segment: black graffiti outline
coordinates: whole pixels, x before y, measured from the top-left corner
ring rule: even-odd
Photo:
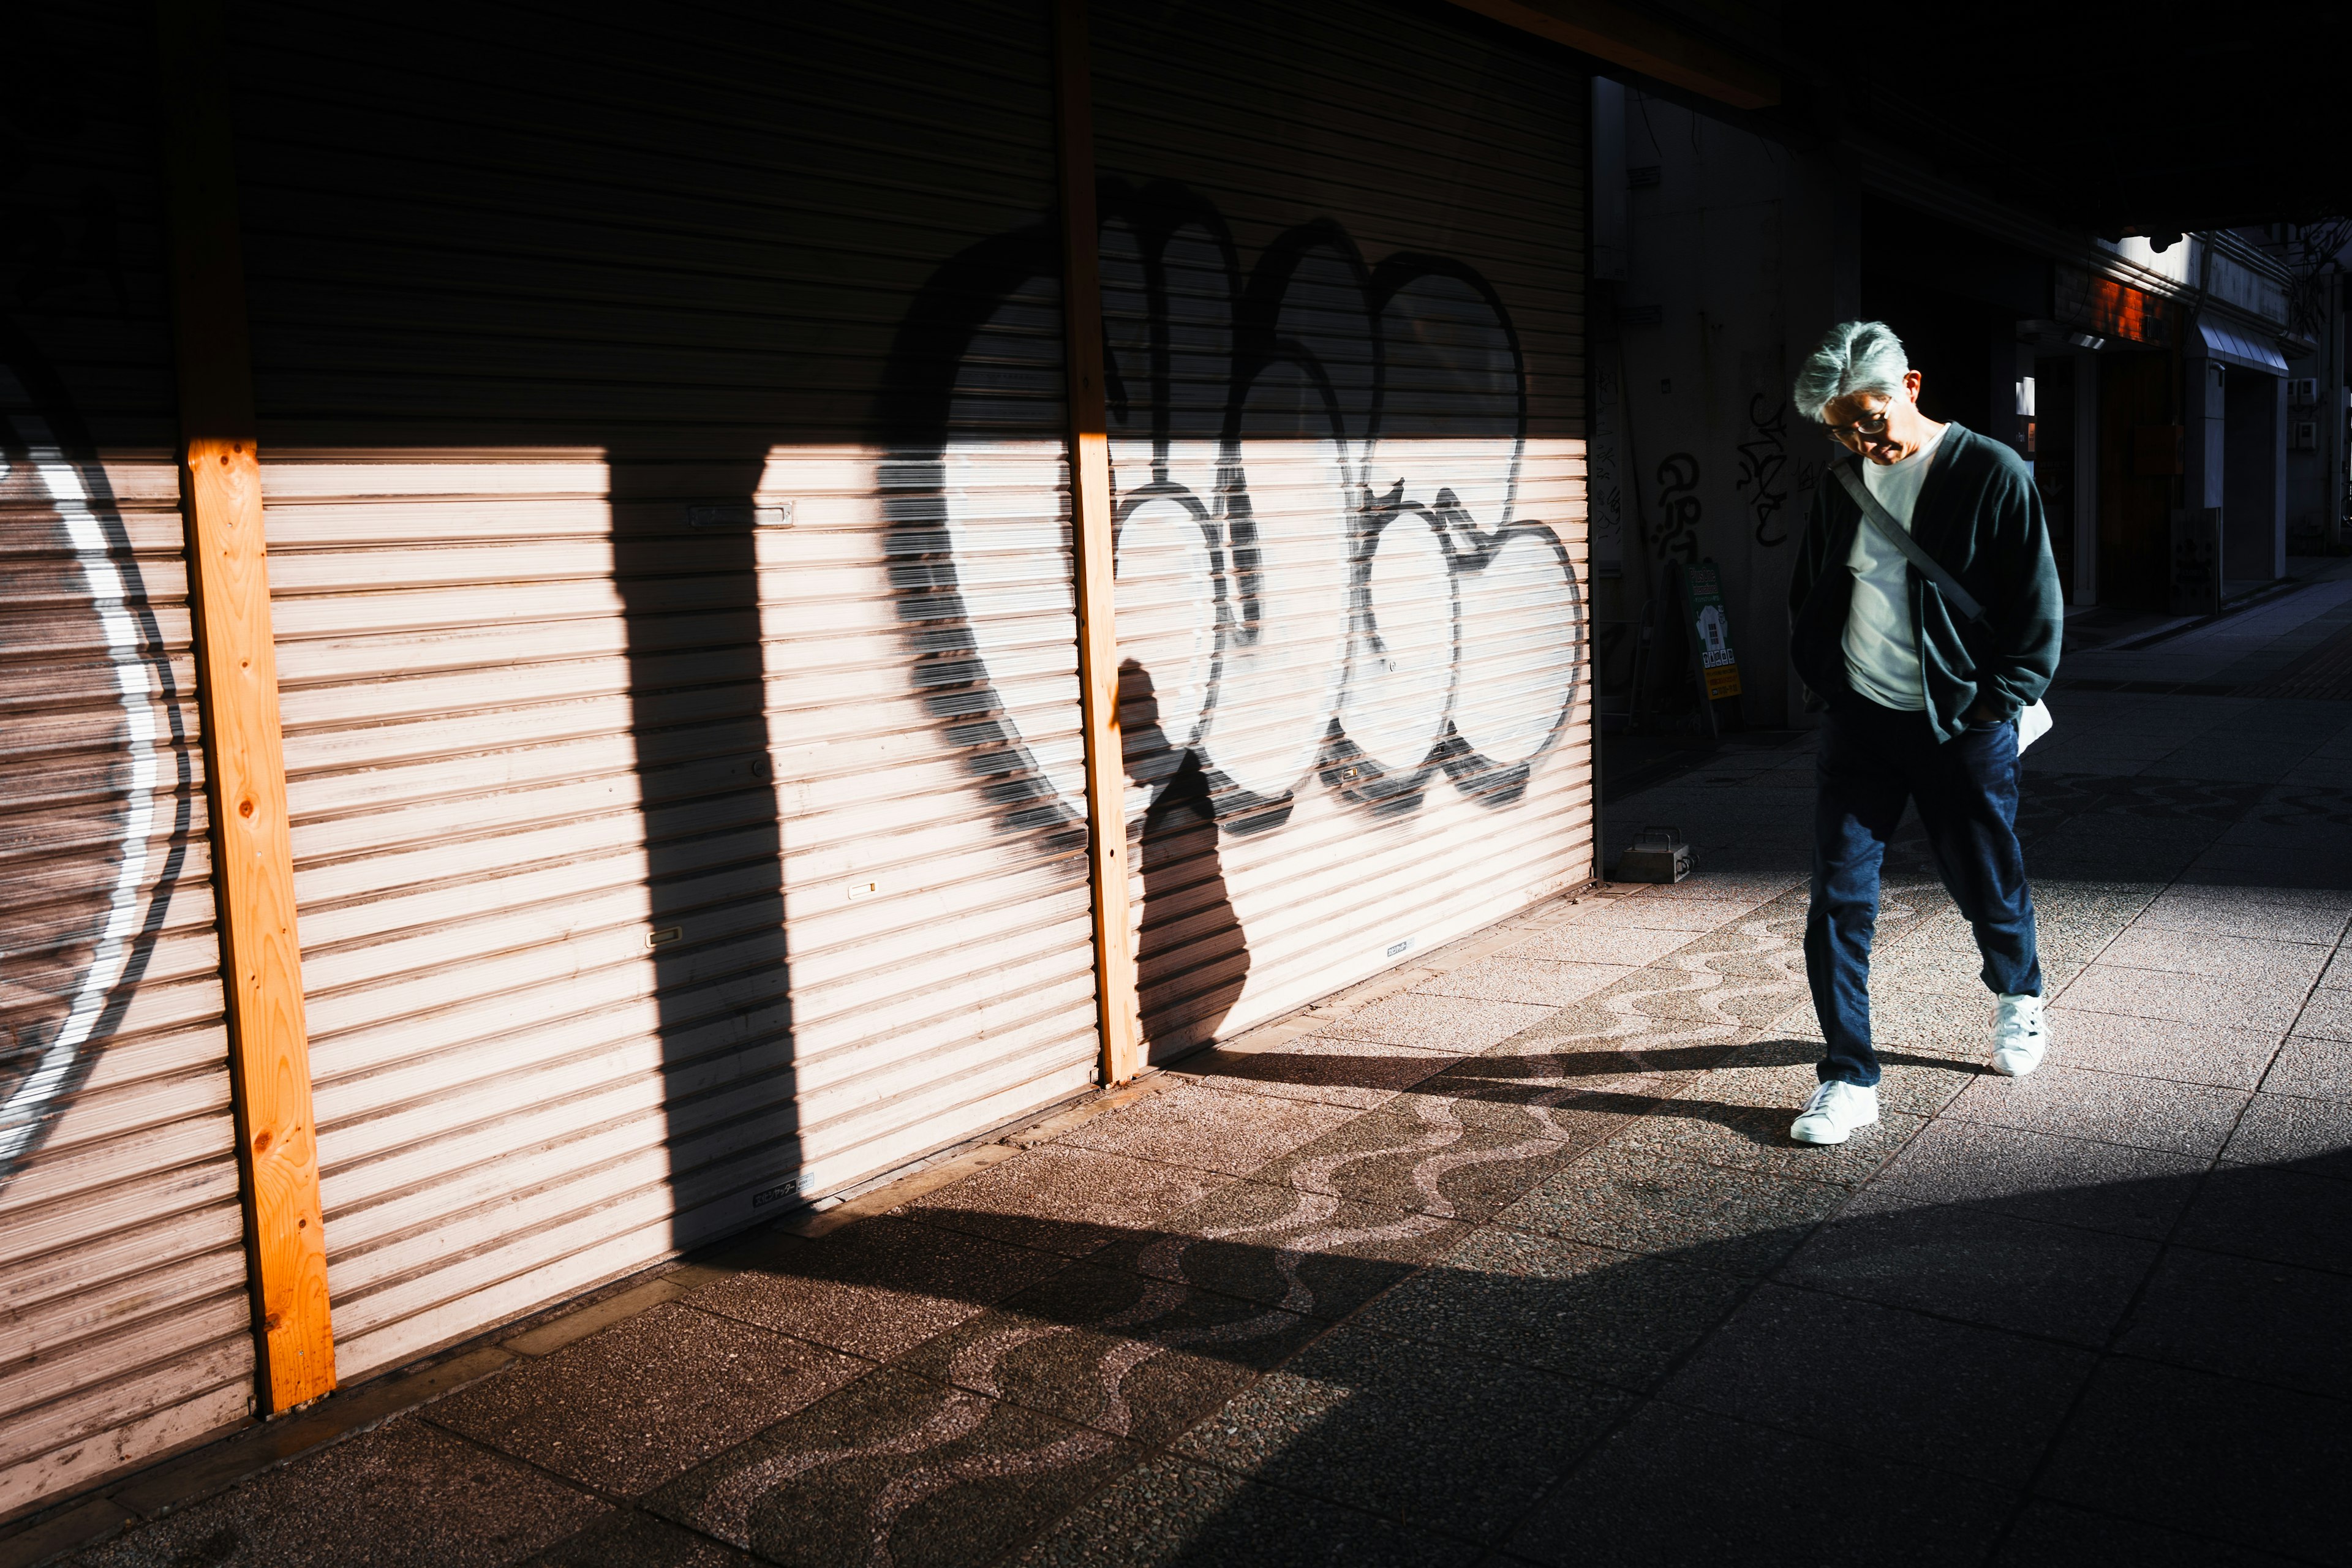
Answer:
[[[1698,559],[1697,533],[1704,506],[1696,493],[1703,472],[1697,458],[1688,451],[1678,451],[1663,458],[1656,469],[1661,524],[1657,555],[1661,562],[1673,560],[1680,550],[1682,564],[1696,564]]]
[[[1787,402],[1777,405],[1769,415],[1759,412],[1765,395],[1752,395],[1748,417],[1756,435],[1738,447],[1741,458],[1741,470],[1734,484],[1740,491],[1753,490],[1749,503],[1757,521],[1754,535],[1757,543],[1769,548],[1786,542],[1790,536],[1784,531],[1777,537],[1766,537],[1772,517],[1787,504],[1788,490],[1772,489],[1786,464]]]
[[[1270,367],[1287,364],[1307,376],[1344,450],[1350,441],[1347,402],[1311,346],[1277,330],[1289,279],[1308,253],[1323,248],[1343,258],[1363,298],[1362,341],[1371,353],[1363,450],[1377,450],[1387,389],[1382,314],[1402,289],[1426,278],[1445,277],[1474,289],[1504,335],[1512,367],[1511,494],[1515,496],[1527,423],[1524,355],[1499,294],[1474,269],[1450,258],[1402,252],[1369,269],[1341,226],[1327,218],[1298,225],[1268,245],[1244,281],[1228,229],[1213,206],[1174,181],[1138,188],[1113,175],[1098,182],[1102,225],[1125,224],[1138,242],[1146,291],[1152,476],[1147,486],[1116,494],[1114,542],[1144,498],[1181,496],[1202,528],[1218,603],[1209,690],[1216,691],[1228,654],[1264,635],[1265,610],[1257,536],[1240,447],[1252,390]],[[892,445],[883,480],[892,583],[916,657],[916,681],[1009,828],[1084,828],[1083,817],[1054,787],[993,690],[962,595],[943,508],[950,414],[963,354],[1004,301],[1058,271],[1055,236],[1043,224],[971,246],[935,272],[901,325],[879,409]],[[1174,436],[1165,245],[1189,228],[1213,238],[1225,270],[1231,336],[1215,494],[1202,498],[1170,479],[1168,453]],[[1454,689],[1428,752],[1407,768],[1384,767],[1353,745],[1335,715],[1311,770],[1346,800],[1381,815],[1414,808],[1440,769],[1469,797],[1497,807],[1520,798],[1536,767],[1565,733],[1581,689],[1581,667],[1572,665],[1547,733],[1527,757],[1506,765],[1478,754],[1454,722]],[[1584,593],[1566,548],[1549,524],[1514,518],[1490,533],[1477,530],[1449,490],[1440,490],[1437,510],[1414,509],[1436,532],[1448,563],[1454,666],[1459,689],[1461,578],[1486,569],[1516,540],[1542,541],[1559,564],[1577,637],[1584,636]],[[1172,740],[1166,759],[1130,758],[1130,773],[1157,786],[1194,754],[1209,782],[1219,826],[1234,834],[1265,831],[1286,823],[1296,803],[1296,784],[1274,797],[1257,794]],[[1372,554],[1397,509],[1376,501],[1356,483],[1349,543],[1350,625],[1372,636],[1369,584]],[[1116,425],[1129,424],[1140,400],[1115,345],[1106,343],[1105,387]]]

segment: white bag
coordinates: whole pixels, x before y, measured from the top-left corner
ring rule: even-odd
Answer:
[[[2054,721],[2044,700],[2038,700],[2021,710],[2017,720],[2017,751],[2020,755],[2053,727]]]

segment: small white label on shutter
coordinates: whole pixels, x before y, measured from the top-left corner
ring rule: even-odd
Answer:
[[[688,526],[699,528],[780,528],[792,526],[793,520],[793,505],[788,502],[757,506],[740,503],[693,504],[685,509]]]
[[[1415,942],[1412,938],[1408,937],[1393,942],[1384,950],[1383,957],[1392,959],[1402,956],[1412,949]]]
[[[872,895],[878,892],[878,882],[867,881],[851,885],[846,895],[853,900]]]

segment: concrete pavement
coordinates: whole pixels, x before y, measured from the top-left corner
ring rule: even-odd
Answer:
[[[1602,890],[1544,906],[1392,977],[795,1233],[775,1230],[489,1347],[419,1405],[263,1470],[114,1500],[81,1564],[711,1564],[2352,1562],[2336,1500],[2352,1443],[2352,701],[2110,690],[2137,682],[2252,686],[2325,647],[2351,596],[2311,591],[2261,648],[2194,633],[2101,663],[2054,698],[2060,730],[2031,756],[2026,820],[2056,1039],[2046,1067],[2019,1082],[1986,1071],[1990,1010],[1967,936],[1912,834],[1894,847],[1872,992],[1887,1072],[1882,1125],[1832,1151],[1786,1141],[1818,1047],[1799,954],[1811,756],[1806,742],[1740,749],[1611,809],[1611,837],[1674,822],[1698,842],[1702,872],[1676,888]]]

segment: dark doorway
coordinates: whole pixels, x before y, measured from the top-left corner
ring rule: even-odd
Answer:
[[[2169,605],[2170,517],[2181,468],[2181,430],[2178,418],[2177,359],[2165,350],[2105,354],[2100,360],[2099,535],[2102,603],[2117,606],[2162,611]]]

